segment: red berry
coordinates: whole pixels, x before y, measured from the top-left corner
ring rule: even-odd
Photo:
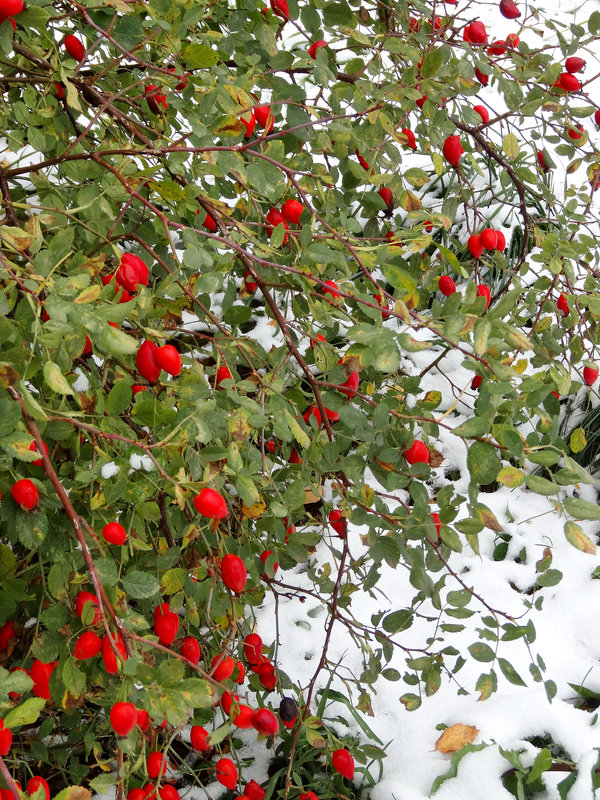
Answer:
[[[158,792],[160,800],[181,800],[181,798],[175,787],[169,784],[164,784],[159,788]]]
[[[141,787],[137,787],[129,790],[126,796],[126,800],[146,800],[146,795],[144,791]]]
[[[65,37],[64,44],[67,53],[77,61],[82,61],[85,56],[85,48],[83,44],[76,36],[70,34]]]
[[[298,800],[319,800],[318,796],[313,792],[312,791],[308,791],[301,794]],[[452,0],[447,0],[445,1],[449,2]]]
[[[299,223],[300,217],[305,207],[296,199],[289,199],[282,205],[281,212],[284,218],[291,224],[298,225]]]
[[[86,660],[95,657],[100,651],[102,647],[102,639],[94,631],[85,631],[77,639],[74,649],[74,657],[78,660]]]
[[[476,375],[472,380],[470,386],[471,390],[475,390],[479,388],[482,382],[482,376],[478,375]]]
[[[482,86],[487,86],[489,82],[489,75],[483,72],[479,68],[475,68],[475,75],[478,80]]]
[[[212,747],[207,741],[208,733],[205,728],[196,725],[191,728],[190,736],[192,748],[199,752],[208,751],[212,749]]]
[[[66,98],[66,94],[64,85],[62,83],[58,82],[54,82],[55,90],[56,90],[55,95],[58,99],[62,100]]]
[[[196,509],[201,515],[211,519],[223,519],[227,516],[228,512],[226,501],[219,492],[209,487],[206,487],[194,498],[193,503]]]
[[[460,138],[457,134],[446,138],[443,147],[443,154],[447,161],[457,169],[461,157],[464,152]]]
[[[8,17],[17,15],[23,11],[24,4],[23,0],[0,0],[0,19],[4,20]]]
[[[165,111],[168,107],[166,96],[164,93],[160,92],[158,87],[153,84],[148,84],[144,89],[149,109],[155,114],[159,114],[161,105]]]
[[[246,784],[246,786],[244,789],[244,794],[247,800],[264,800],[266,795],[266,791],[253,779]]]
[[[252,726],[261,734],[268,736],[274,736],[279,730],[279,723],[275,714],[267,708],[260,708],[253,714],[252,721]]]
[[[556,303],[557,310],[561,312],[563,316],[567,316],[570,312],[570,310],[566,295],[562,292],[559,298]]]
[[[266,661],[259,665],[258,672],[259,680],[262,686],[269,691],[274,690],[277,684],[277,674],[272,662]]]
[[[578,129],[571,128],[567,129],[567,134],[570,139],[574,140],[578,140],[582,138],[583,132],[583,126],[579,124]]]
[[[500,0],[499,8],[501,13],[505,18],[510,19],[514,19],[519,17],[521,13],[516,4],[513,0]]]
[[[211,672],[212,676],[215,680],[220,682],[228,679],[232,675],[234,668],[234,659],[230,656],[225,656],[218,654],[213,659],[211,665]]]
[[[325,285],[322,289],[323,296],[331,295],[332,300],[336,300],[341,297],[340,293],[339,293],[337,284],[332,280],[328,280],[324,282]]]
[[[310,45],[307,50],[312,59],[316,59],[316,53],[318,49],[327,46],[327,42],[324,40],[318,40]]]
[[[159,638],[159,643],[165,646],[170,646],[176,638],[180,624],[179,616],[173,612],[169,612],[158,616],[154,622],[154,632]]]
[[[12,743],[13,736],[12,735],[12,731],[8,728],[4,728],[4,720],[0,718],[0,756],[7,756],[10,750]]]
[[[0,651],[7,650],[9,645],[10,641],[17,638],[17,633],[14,627],[14,623],[11,619],[3,625],[0,629]]]
[[[428,94],[426,92],[422,97],[415,101],[417,106],[421,109],[422,109],[424,105],[428,98]]]
[[[137,718],[137,711],[133,703],[127,702],[117,702],[112,707],[110,713],[110,722],[113,729],[118,736],[126,736],[132,731],[136,724]]]
[[[507,35],[506,40],[507,45],[512,48],[516,48],[520,42],[520,37],[516,34],[512,33]]]
[[[585,384],[590,386],[594,384],[598,378],[599,370],[599,366],[589,366],[585,365],[583,371],[583,379]]]
[[[491,294],[489,288],[484,284],[478,284],[477,289],[476,296],[480,296],[485,298],[485,308],[487,309],[489,306],[491,298]]]
[[[354,760],[350,753],[345,749],[337,749],[332,755],[332,765],[334,769],[346,779],[351,780],[354,776]]]
[[[95,595],[89,592],[81,590],[76,597],[76,612],[80,619],[82,619],[84,608],[87,603],[91,603],[96,607],[93,620],[91,624],[96,625],[100,622],[100,613],[98,607],[98,601]]]
[[[304,463],[302,458],[296,449],[297,448],[292,448],[289,459],[289,463],[296,464],[300,464]]]
[[[436,528],[439,537],[441,525],[440,518],[438,513],[435,512],[431,514],[432,519]]]
[[[474,21],[467,26],[463,34],[463,37],[468,36],[467,41],[478,44],[487,44],[488,40],[487,33],[484,24],[479,21]]]
[[[124,253],[121,259],[120,264],[115,274],[115,280],[117,284],[121,286],[129,293],[135,293],[139,284],[144,286],[148,286],[149,280],[149,271],[148,267],[142,259],[131,253]]]
[[[237,769],[234,763],[231,759],[225,757],[218,760],[216,767],[216,775],[217,781],[226,787],[232,790],[237,786],[238,774]]]
[[[43,790],[45,800],[50,800],[50,789],[48,784],[46,780],[41,776],[34,776],[29,779],[27,786],[27,793],[30,797],[37,792],[38,789],[42,788]]]
[[[487,51],[489,55],[496,56],[500,56],[505,54],[507,49],[506,41],[502,40],[497,40],[489,46]]]
[[[378,194],[381,198],[385,204],[388,212],[392,212],[394,207],[394,199],[392,191],[387,187],[384,186],[379,189]]]
[[[287,0],[270,0],[270,4],[272,9],[274,13],[282,18],[282,19],[287,20],[289,19],[289,10]]]
[[[480,242],[486,250],[492,250],[496,248],[497,238],[497,234],[495,230],[490,228],[486,228],[479,234]]]
[[[155,779],[165,775],[167,766],[164,754],[160,751],[151,751],[146,758],[146,770],[148,775],[151,779]]]
[[[160,375],[161,369],[160,365],[156,362],[156,354],[159,348],[154,342],[147,340],[139,346],[136,356],[136,363],[137,369],[141,377],[145,378],[150,383],[156,383]]]
[[[119,671],[120,664],[117,664],[117,659],[110,641],[108,635],[104,635],[102,643],[102,653],[104,668],[111,674],[115,674]],[[114,640],[115,640],[116,648],[124,661],[127,657],[127,655],[124,643],[120,634],[118,632],[111,634]]]
[[[36,441],[32,441],[30,445],[29,450],[33,452],[40,453],[35,442]],[[30,461],[31,465],[40,466],[42,465],[42,457],[31,462]],[[42,444],[47,456],[49,455],[49,451],[47,446],[44,441]]]
[[[209,214],[207,212],[204,220],[203,225],[208,231],[213,233],[217,231],[217,224],[213,217]]]
[[[263,564],[265,566],[267,561],[269,556],[273,554],[273,550],[266,550],[261,553],[259,557]],[[279,562],[274,562],[272,567],[273,575],[277,572],[279,568]],[[265,573],[262,578],[266,578],[268,577]]]
[[[328,519],[329,523],[336,532],[340,538],[344,538],[346,534],[345,519],[343,516],[341,509],[333,509],[329,512]]]
[[[268,132],[272,129],[274,122],[271,112],[271,107],[267,105],[254,107],[254,115],[257,123]]]
[[[559,77],[559,81],[560,85],[564,90],[568,92],[579,91],[581,88],[581,83],[577,77],[568,72],[563,72]]]
[[[255,664],[259,663],[260,657],[262,655],[263,645],[261,637],[255,633],[249,633],[244,640],[244,654],[246,661],[250,664]]]
[[[258,287],[258,283],[254,280],[252,275],[249,269],[246,269],[244,276],[244,288],[247,292],[251,294],[255,292]]]
[[[358,371],[352,371],[344,383],[337,386],[337,390],[342,393],[350,397],[354,397],[359,386],[360,378]]]
[[[413,150],[416,150],[416,141],[414,133],[408,128],[403,128],[401,132],[407,138],[407,142],[403,145]]]
[[[242,729],[250,729],[252,726],[252,721],[254,710],[249,705],[239,702],[239,696],[235,695],[229,708],[229,715],[233,714],[232,721],[235,726]]]
[[[38,697],[48,700],[50,699],[49,684],[50,677],[58,662],[56,661],[45,663],[36,659],[31,666],[29,674],[34,682],[32,689],[33,694]]]
[[[174,346],[169,344],[166,344],[159,348],[155,354],[155,361],[161,368],[174,377],[178,376],[181,372],[182,367],[180,354]]]
[[[456,292],[456,286],[454,281],[449,275],[444,275],[439,278],[438,286],[441,293],[447,297],[450,296]]]
[[[232,554],[226,554],[221,561],[221,577],[226,586],[233,592],[237,594],[241,593],[246,585],[247,577],[247,572],[244,563],[240,557]]]
[[[142,731],[146,732],[150,729],[150,725],[151,721],[148,712],[144,709],[138,709],[136,715],[136,724]]]
[[[470,253],[472,257],[478,259],[482,254],[485,248],[484,247],[480,240],[480,236],[473,233],[469,238],[467,245]]]
[[[482,105],[477,105],[472,108],[479,114],[484,124],[489,121],[489,113],[487,109]]]
[[[288,224],[282,213],[277,208],[273,208],[266,214],[266,219],[270,224],[266,226],[267,232],[271,238],[276,226],[283,225],[284,229],[288,230]],[[286,244],[289,236],[285,232],[282,244]]]
[[[189,661],[196,666],[199,664],[200,656],[200,646],[198,641],[194,637],[188,636],[183,639],[180,650],[182,655]]]
[[[548,172],[550,168],[546,162],[545,155],[543,151],[537,151],[537,157],[538,163],[540,167],[544,173]]]
[[[109,543],[115,545],[123,545],[127,539],[127,533],[124,527],[119,522],[111,522],[104,526],[102,532],[103,538]]]
[[[503,252],[506,246],[506,240],[504,235],[502,231],[496,231],[496,235],[497,237],[495,249],[499,251],[499,252]]]
[[[232,380],[233,377],[231,372],[227,366],[221,366],[217,369],[215,383],[217,388],[221,382],[225,380]]]
[[[586,62],[582,58],[575,56],[573,56],[566,59],[565,64],[565,68],[568,73],[575,73],[579,72],[583,70]]]
[[[430,455],[429,450],[426,444],[419,440],[415,440],[410,447],[403,453],[405,458],[409,464],[422,463],[428,464],[430,460]]]
[[[250,112],[249,118],[241,117],[240,120],[244,125],[246,130],[244,136],[246,138],[250,138],[255,128],[256,124],[256,119],[254,113]]]
[[[355,153],[361,166],[366,170],[368,170],[370,165],[367,161],[363,158],[358,149],[357,150],[356,148]]]
[[[11,494],[14,500],[24,509],[31,510],[39,506],[39,493],[37,488],[31,480],[27,479],[21,479],[14,484],[11,489]]]

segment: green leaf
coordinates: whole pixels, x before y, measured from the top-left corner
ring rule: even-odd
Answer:
[[[490,484],[495,480],[500,470],[501,466],[496,450],[492,445],[486,442],[476,441],[470,447],[467,456],[467,463],[471,476],[473,482],[480,484]]]
[[[490,430],[490,423],[484,419],[479,417],[472,417],[453,429],[453,433],[458,436],[465,438],[473,438],[485,435]]]
[[[205,69],[217,63],[218,59],[218,54],[209,45],[194,43],[184,47],[182,55],[186,64],[189,69]]]
[[[102,351],[110,354],[119,356],[130,355],[136,352],[139,347],[139,342],[132,336],[119,329],[107,324],[102,329],[98,342],[99,347]]]
[[[425,78],[431,78],[436,74],[443,63],[445,59],[447,51],[446,47],[442,46],[429,52],[425,57],[421,66],[421,75]]]
[[[168,570],[161,576],[160,583],[160,587],[162,592],[167,595],[171,595],[175,594],[183,589],[185,585],[187,574],[187,570],[183,568],[177,567]]]
[[[4,727],[14,729],[26,725],[32,725],[37,721],[40,714],[46,703],[45,699],[36,697],[25,700],[23,703],[7,712],[4,716]]]
[[[130,598],[135,599],[145,599],[157,595],[160,588],[159,583],[153,575],[139,570],[135,570],[126,574],[122,579],[123,589]]]
[[[468,649],[474,659],[480,662],[491,662],[495,660],[495,654],[490,646],[482,642],[476,642],[468,647]]]
[[[511,684],[522,686],[527,686],[523,680],[511,664],[506,659],[502,658],[498,658],[498,663],[503,674]]]
[[[570,515],[576,519],[591,520],[600,520],[600,505],[579,498],[567,497],[564,501],[564,505],[565,509]]]
[[[63,375],[58,365],[49,360],[44,364],[43,371],[44,379],[49,388],[53,391],[59,394],[68,395],[74,394],[71,386]]]
[[[384,617],[382,623],[383,628],[390,634],[395,634],[405,630],[411,627],[413,623],[414,615],[411,609],[403,609],[393,612],[392,612]]]
[[[526,475],[526,484],[529,489],[534,492],[546,496],[551,496],[557,494],[560,488],[557,484],[540,476],[534,475]]]
[[[504,136],[503,141],[503,150],[509,160],[513,161],[519,156],[520,150],[519,142],[515,134],[509,133]]]
[[[113,385],[108,395],[107,402],[107,406],[110,414],[114,416],[118,416],[124,412],[130,405],[132,397],[131,383],[126,380],[118,380]]]
[[[452,754],[451,761],[451,765],[448,771],[444,774],[437,777],[432,784],[429,795],[433,796],[443,784],[444,782],[457,776],[460,762],[465,756],[471,753],[479,751],[489,746],[484,743],[479,745],[468,744],[464,745],[460,750]]]
[[[65,661],[62,672],[62,678],[66,687],[75,698],[79,697],[85,690],[86,686],[86,674],[77,666],[77,661],[74,657],[70,656]]]

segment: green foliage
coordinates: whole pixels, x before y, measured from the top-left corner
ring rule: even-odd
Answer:
[[[64,3],[30,0],[15,21],[0,24],[2,127],[6,140],[1,162],[0,290],[0,625],[5,633],[1,665],[31,671],[35,660],[54,666],[46,687],[19,671],[0,675],[0,712],[15,734],[10,766],[23,785],[33,770],[51,778],[53,795],[80,785],[100,793],[116,783],[119,795],[144,783],[149,739],[137,728],[117,741],[107,719],[114,702],[130,701],[151,716],[153,738],[179,770],[178,787],[214,781],[215,757],[232,752],[242,775],[248,763],[232,717],[213,707],[234,679],[215,680],[210,665],[219,653],[244,661],[243,641],[268,593],[314,597],[326,613],[324,648],[309,684],[276,670],[276,689],[298,699],[299,720],[276,735],[267,794],[287,800],[313,788],[321,799],[359,792],[330,768],[332,750],[349,747],[367,790],[381,778],[385,747],[366,722],[378,677],[402,684],[400,701],[412,711],[468,662],[487,665],[471,689],[489,698],[501,679],[521,687],[526,680],[502,654],[504,642],[520,639],[529,651],[536,634],[478,596],[451,566],[456,553],[480,554],[479,535],[497,535],[494,559],[505,559],[510,541],[484,494],[524,486],[564,519],[566,541],[586,554],[596,547],[578,522],[600,519],[599,506],[575,492],[593,481],[588,417],[568,433],[560,421],[560,399],[582,391],[581,361],[596,356],[600,297],[596,290],[597,226],[591,208],[600,162],[593,140],[593,105],[584,91],[575,98],[555,86],[565,54],[588,48],[600,28],[597,11],[585,29],[560,30],[557,47],[529,44],[535,22],[526,19],[518,44],[499,59],[463,39],[464,19],[449,5],[437,28],[431,20],[433,3],[298,3],[290,0],[289,20],[248,0],[79,3],[65,15]],[[374,613],[368,626],[352,615],[360,592],[376,597],[382,568],[401,571],[412,596]],[[529,769],[512,753],[513,774],[504,783],[520,797],[535,796],[550,765],[543,749]],[[333,688],[341,669],[328,654],[331,632],[343,626],[360,654],[363,669]],[[541,150],[569,160],[568,175],[583,170],[590,184],[571,181],[559,198],[537,157]],[[390,664],[404,633],[416,623],[439,624],[439,631],[407,656],[404,675]],[[488,226],[507,233],[506,246],[473,257],[466,240]],[[196,759],[181,732],[187,723],[210,727],[213,750]],[[536,564],[534,604],[563,577],[548,555]],[[220,568],[226,554],[241,557],[248,576],[243,591],[233,592]],[[223,495],[228,515],[202,516],[195,501],[207,486]],[[247,697],[252,706],[277,709],[272,690],[252,672]],[[481,615],[480,639],[460,652],[451,640],[472,615]],[[157,631],[155,612],[163,602],[176,617],[178,630],[170,642]],[[106,651],[83,660],[75,647],[90,630],[105,638]],[[484,74],[492,87],[489,126],[473,108]],[[29,479],[40,499],[29,507],[10,496],[15,482]],[[442,155],[447,137],[458,135],[465,152],[455,169]],[[531,652],[531,675],[553,698],[557,687]],[[67,54],[62,40],[69,33],[80,36],[87,54],[80,64]],[[107,543],[101,530],[117,519],[128,535],[124,545]],[[284,225],[268,214],[296,199],[303,210]],[[309,576],[312,589],[294,588],[280,573],[298,567]],[[103,606],[99,627],[94,602],[77,611],[77,594],[84,589]],[[456,774],[460,758],[483,747],[468,745],[431,791]],[[438,290],[443,274],[457,281],[460,290],[446,297]],[[199,665],[185,653],[184,636],[200,643]],[[428,456],[413,463],[403,455],[418,440]],[[365,740],[339,734],[351,716]],[[125,275],[130,253],[143,260],[142,272]],[[348,527],[361,526],[361,552],[349,543]],[[264,660],[276,662],[279,643],[265,641]],[[141,343],[162,348],[144,367]],[[173,368],[164,345],[174,346],[182,368]],[[567,134],[581,119],[587,130],[580,140]],[[561,292],[568,298],[569,313],[556,312]],[[492,293],[490,306],[476,288],[485,282]],[[456,475],[443,463],[461,452]],[[307,42],[327,40],[311,59]],[[119,751],[119,774],[104,772]],[[327,523],[336,509],[341,532]],[[49,457],[37,462],[42,439]]]

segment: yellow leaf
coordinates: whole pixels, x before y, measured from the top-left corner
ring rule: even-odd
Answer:
[[[246,414],[241,410],[231,415],[228,421],[228,425],[229,431],[233,439],[237,441],[243,441],[248,438],[251,430],[247,420]]]
[[[266,503],[262,497],[261,497],[259,501],[250,506],[242,505],[242,519],[252,519],[259,518],[263,514],[266,509]]]
[[[436,742],[435,746],[438,751],[442,753],[451,753],[456,752],[461,749],[467,744],[472,743],[480,731],[474,726],[468,726],[461,723],[458,723],[445,730]]]
[[[410,191],[406,190],[401,196],[400,201],[402,208],[408,212],[418,210],[423,206],[420,200],[415,194]]]
[[[580,427],[572,431],[570,438],[569,444],[571,452],[576,453],[580,452],[587,446],[587,441],[584,429]]]
[[[585,553],[594,555],[596,552],[596,547],[586,534],[583,531],[579,525],[569,520],[564,527],[566,537],[570,544],[579,550]]]

